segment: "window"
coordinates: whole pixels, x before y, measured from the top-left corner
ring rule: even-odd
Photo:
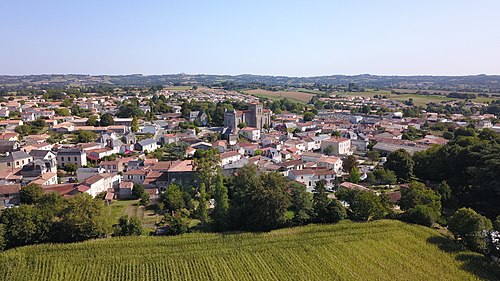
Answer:
[[[25,161],[23,159],[22,162],[23,166],[25,163]]]
[[[74,157],[74,160],[77,161],[78,161],[77,157]]]
[[[7,166],[10,167],[11,165],[11,163],[9,162],[7,162]]]
[[[68,161],[71,161],[71,158],[69,157],[67,157]]]
[[[19,164],[19,161],[16,161],[16,166],[20,165]]]
[[[117,166],[115,165],[113,165],[113,169],[117,169]]]

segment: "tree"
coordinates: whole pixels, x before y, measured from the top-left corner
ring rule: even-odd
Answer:
[[[500,215],[498,216],[497,217],[493,225],[495,230],[498,231],[500,231]]]
[[[59,242],[75,242],[102,237],[106,234],[108,230],[106,226],[106,217],[103,211],[104,209],[104,202],[101,200],[92,198],[89,194],[81,193],[67,200],[67,203],[61,213],[60,219],[57,223],[58,236],[56,235],[55,240]]]
[[[323,181],[318,181],[315,186],[313,193],[313,202],[314,218],[314,222],[321,223],[334,223],[340,221],[346,217],[346,210],[338,200],[328,198],[328,194],[326,190],[326,187]]]
[[[188,228],[188,222],[186,218],[180,213],[176,213],[170,216],[167,216],[169,228],[168,226],[166,235],[177,235],[182,234],[187,232]]]
[[[382,202],[381,198],[372,192],[371,191],[357,190],[353,190],[341,187],[337,190],[336,195],[338,199],[348,203],[349,205],[349,215],[352,219],[357,220],[366,220],[379,219],[383,218],[386,212],[386,207]]]
[[[384,164],[384,168],[394,171],[399,179],[405,181],[409,181],[413,175],[413,170],[414,162],[411,156],[405,149],[400,149],[393,152],[387,157],[387,161]]]
[[[76,133],[77,139],[77,141],[81,143],[87,143],[95,141],[98,138],[96,133],[89,131],[79,131]]]
[[[376,184],[389,184],[391,185],[396,184],[397,180],[397,176],[396,175],[393,171],[384,169],[385,168],[378,168],[374,170],[372,174],[373,174],[375,181]]]
[[[72,174],[73,174],[77,171],[78,167],[76,164],[72,163],[68,163],[64,165],[64,170],[69,173]]]
[[[233,209],[231,212],[234,218],[233,222],[236,227],[246,230],[259,231],[267,231],[281,226],[286,220],[285,215],[290,205],[290,196],[287,190],[288,187],[287,180],[282,174],[274,173],[258,174],[257,169],[255,165],[246,165],[238,171],[238,176],[235,177],[235,188],[231,206]]]
[[[240,129],[242,129],[248,126],[246,124],[245,122],[240,122],[242,123],[239,123],[237,127]]]
[[[323,151],[323,152],[325,155],[329,155],[329,156],[334,154],[334,150],[335,151],[333,146],[332,145],[328,145]]]
[[[359,170],[355,165],[350,171],[349,177],[348,180],[349,181],[353,183],[358,183],[360,180],[360,175]]]
[[[368,191],[357,191],[354,196],[351,202],[349,202],[351,212],[354,219],[359,220],[364,220],[379,219],[383,218],[385,213],[385,209],[381,202],[380,198],[372,192]]]
[[[117,117],[123,118],[140,117],[144,116],[144,113],[138,105],[138,104],[133,102],[131,103],[123,104],[118,108],[118,112],[116,114]]]
[[[222,177],[219,170],[216,178],[215,185],[214,197],[215,201],[215,206],[214,210],[212,214],[214,224],[214,228],[219,231],[227,230],[227,224],[229,207],[228,192],[228,188],[224,185]]]
[[[195,152],[193,164],[195,170],[199,179],[199,181],[204,183],[207,190],[210,192],[213,190],[213,182],[217,174],[217,167],[219,166],[220,160],[219,151],[214,148],[210,148],[212,149],[202,150],[200,149]]]
[[[19,192],[20,203],[23,204],[34,204],[41,198],[43,194],[43,190],[41,186],[37,184],[33,183],[31,183],[27,185],[22,187],[21,188]]]
[[[366,157],[372,161],[373,162],[374,162],[378,160],[379,160],[380,156],[379,152],[377,151],[369,151],[366,153]]]
[[[185,207],[185,202],[183,198],[183,193],[178,185],[174,184],[172,184],[168,186],[166,191],[162,193],[160,197],[162,202],[163,202],[165,209],[170,212],[176,212],[181,209]]]
[[[134,183],[133,185],[132,192],[132,196],[136,199],[138,199],[143,195],[141,194],[145,193],[145,189],[143,185],[142,184]]]
[[[134,215],[132,218],[128,218],[130,217],[124,215],[119,218],[118,224],[114,225],[113,228],[113,235],[116,236],[138,236],[142,234],[142,225],[138,217]]]
[[[303,116],[303,120],[307,122],[307,121],[311,121],[315,118],[315,114],[312,112],[309,111],[305,112]]]
[[[37,128],[38,129],[39,129],[43,128],[47,126],[46,122],[43,118],[39,118],[37,119],[31,123],[31,125]]]
[[[428,206],[434,210],[437,214],[441,214],[441,198],[439,194],[432,190],[426,188],[424,184],[415,181],[411,182],[409,188],[401,189],[401,198],[399,201],[399,205],[401,209],[407,211],[419,205],[424,205]]]
[[[427,205],[418,205],[414,207],[407,211],[405,215],[407,220],[411,222],[429,227],[432,226],[439,216],[440,214],[435,211],[434,209]]]
[[[348,155],[343,161],[342,165],[345,172],[349,172],[354,168],[352,167],[357,167],[357,161],[354,155]]]
[[[101,114],[100,122],[100,126],[107,126],[114,125],[114,117],[110,113],[106,113],[102,115]]]
[[[5,235],[5,230],[4,225],[0,223],[0,252],[2,252],[5,248],[6,244]]]
[[[310,193],[309,193],[304,185],[294,182],[290,185],[291,193],[291,209],[294,213],[293,222],[296,225],[302,225],[310,221],[313,210],[312,197]]]
[[[133,117],[131,125],[131,131],[134,132],[134,133],[139,131],[139,126],[137,117]]]
[[[452,192],[451,188],[447,183],[446,181],[443,181],[437,186],[436,191],[441,197],[441,199],[443,204],[451,199]]]
[[[196,214],[197,218],[201,221],[202,226],[203,226],[207,223],[208,219],[207,205],[205,188],[204,183],[200,184],[199,191],[198,206],[196,210]]]
[[[99,124],[98,117],[95,115],[90,116],[87,120],[86,123],[87,126],[97,126]]]
[[[315,222],[325,222],[326,220],[326,216],[328,204],[329,202],[328,195],[324,181],[317,181],[313,191],[313,202],[314,218]]]
[[[48,242],[49,228],[37,208],[33,205],[22,205],[16,208],[5,209],[2,213],[0,219],[0,224],[4,224],[4,238],[8,248],[39,243]]]
[[[58,108],[54,109],[55,114],[61,116],[70,116],[71,114],[70,110],[67,108]]]
[[[148,204],[150,199],[150,194],[147,192],[143,192],[140,197],[139,205],[143,205],[143,206]]]
[[[467,208],[461,208],[454,213],[450,218],[448,222],[448,228],[453,234],[456,239],[460,238],[463,243],[469,248],[474,251],[482,253],[486,253],[488,248],[487,242],[484,238],[483,232],[488,231],[492,229],[492,224],[489,219],[477,213],[473,209]]]

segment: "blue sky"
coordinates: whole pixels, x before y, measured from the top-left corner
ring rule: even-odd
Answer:
[[[500,74],[500,1],[475,0],[393,1],[386,0],[302,1],[206,1],[132,1],[104,0],[68,1],[14,0],[0,2],[0,74],[82,73],[87,74],[164,74],[175,73],[240,74],[244,73],[274,75],[305,76],[340,74],[416,75],[421,74],[444,75],[485,74]]]

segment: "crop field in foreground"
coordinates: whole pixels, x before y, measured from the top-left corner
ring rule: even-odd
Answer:
[[[342,222],[335,225],[313,225],[279,230],[267,233],[221,234],[194,233],[173,237],[137,237],[104,239],[64,245],[36,245],[6,251],[0,255],[0,280],[476,280],[480,279],[493,280],[500,278],[498,269],[488,264],[483,256],[459,249],[447,238],[434,230],[397,221],[385,220],[367,223]]]

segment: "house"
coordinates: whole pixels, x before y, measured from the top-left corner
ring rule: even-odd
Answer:
[[[352,155],[351,146],[351,140],[346,138],[335,137],[321,141],[321,150],[324,154],[326,150],[331,148],[331,154],[336,156],[343,155]]]
[[[58,183],[58,180],[57,173],[53,172],[48,172],[44,173],[30,183],[38,184],[40,186],[53,185]]]
[[[284,176],[288,177],[289,172],[293,170],[300,170],[304,169],[306,163],[301,160],[290,160],[292,161],[288,161],[277,164],[280,167],[279,172],[281,172]]]
[[[65,148],[58,151],[56,156],[58,165],[62,167],[63,167],[67,164],[74,164],[78,166],[76,167],[82,167],[87,165],[87,159],[86,152],[83,150],[76,148]]]
[[[42,160],[46,160],[53,161],[53,165],[56,166],[57,166],[56,154],[53,152],[49,150],[38,150],[34,149],[36,150],[32,150],[28,153],[33,157],[34,160],[38,159]]]
[[[126,161],[120,158],[115,159],[117,160],[111,161],[103,161],[99,163],[99,167],[103,169],[108,173],[112,173],[116,174],[120,172],[123,172],[125,168]]]
[[[195,122],[199,123],[202,127],[205,127],[208,123],[208,118],[207,114],[203,111],[193,111],[189,112],[188,116],[186,116],[190,123],[191,122]]]
[[[226,151],[228,146],[228,142],[225,140],[219,140],[212,143],[212,147],[217,149],[220,152],[218,153],[222,153]]]
[[[228,151],[230,152],[221,153],[220,156],[221,165],[224,166],[228,164],[232,163],[241,159],[241,154],[236,151]]]
[[[305,185],[307,189],[307,191],[312,192],[315,186],[318,181],[325,181],[327,185],[333,185],[337,176],[336,171],[323,168],[310,168],[312,169],[293,170],[288,173],[289,178],[298,182]]]
[[[87,158],[94,161],[97,161],[101,159],[106,156],[109,156],[115,154],[115,151],[112,149],[108,147],[104,147],[106,148],[94,149],[86,151],[87,155]]]
[[[19,136],[19,134],[15,132],[4,132],[0,134],[0,140],[13,141],[17,141]]]
[[[121,180],[120,176],[106,173],[101,173],[103,174],[98,174],[91,177],[85,180],[81,185],[86,188],[88,187],[88,190],[84,191],[94,197],[100,193],[108,190],[109,189],[113,189],[114,187],[119,185]]]
[[[182,186],[195,186],[197,183],[196,171],[194,169],[193,160],[184,160],[182,161],[174,161],[166,173],[166,184],[168,185],[174,183],[180,184]]]
[[[14,140],[0,140],[0,153],[4,153],[16,151],[20,149],[20,145],[18,141]]]
[[[314,189],[314,184],[313,180],[314,174],[313,170],[309,169],[303,169],[301,170],[292,170],[288,172],[288,177],[292,180],[296,181],[305,185],[308,191],[310,192]]]
[[[154,139],[150,139],[150,138],[138,142],[134,145],[134,149],[138,151],[145,152],[151,152],[157,149],[158,149],[158,145],[156,141]]]
[[[0,209],[1,209],[14,206],[19,205],[19,198],[20,184],[11,184],[7,185],[0,185]]]
[[[69,122],[65,122],[54,125],[50,129],[53,131],[60,133],[67,133],[72,132],[75,130],[75,126],[73,123]]]
[[[260,130],[256,128],[252,127],[246,127],[242,129],[239,132],[240,135],[250,141],[258,141],[260,138]]]
[[[343,162],[339,157],[331,156],[324,156],[320,157],[317,163],[319,164],[317,165],[321,167],[325,167],[328,169],[334,170],[337,174],[340,174],[342,171],[342,166]]]
[[[122,181],[119,185],[118,189],[117,194],[118,199],[131,199],[132,197],[132,192],[134,183],[129,181]]]
[[[148,171],[143,169],[137,169],[132,170],[129,170],[124,173],[123,174],[123,178],[124,180],[134,182],[132,183],[142,184],[146,178]]]
[[[22,167],[19,173],[23,176],[23,181],[29,181],[34,180],[46,173],[57,173],[57,167],[54,160],[53,160],[36,159],[29,163],[28,163]],[[56,184],[57,182],[57,177],[56,179]]]
[[[13,151],[15,152],[8,153],[8,155],[4,157],[0,158],[0,168],[5,168],[10,169],[21,168],[25,165],[33,161],[33,157],[25,152],[23,151]]]
[[[104,169],[95,167],[92,167],[88,168],[78,168],[76,172],[78,182],[82,182],[91,177],[97,174],[106,172]]]

